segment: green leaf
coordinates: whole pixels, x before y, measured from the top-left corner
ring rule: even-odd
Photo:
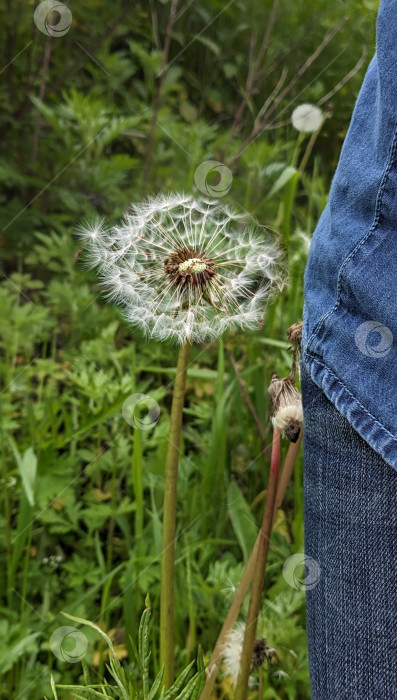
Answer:
[[[54,700],[58,700],[58,696],[56,690],[55,683],[52,673],[50,676],[50,683],[52,691],[54,696]]]
[[[161,667],[161,668],[156,677],[151,688],[148,696],[148,700],[155,700],[155,698],[162,683],[164,672],[164,667]]]
[[[27,500],[32,507],[35,503],[34,496],[34,489],[37,467],[37,458],[33,450],[31,447],[26,450],[22,458],[15,442],[11,436],[8,436],[9,441],[16,460]]]
[[[19,505],[17,521],[17,532],[12,542],[13,543],[10,571],[10,584],[13,585],[14,581],[14,576],[21,558],[24,548],[30,534],[32,527],[32,508],[28,502],[27,497],[23,494]]]
[[[271,338],[258,338],[257,341],[258,342],[262,344],[276,347],[281,348],[287,350],[290,345],[290,343]]]
[[[147,697],[149,690],[149,663],[151,652],[149,646],[150,639],[149,636],[149,625],[151,617],[151,612],[149,595],[147,595],[145,602],[146,606],[141,618],[138,636],[138,646],[140,659],[143,670],[143,687],[144,697]]]
[[[189,379],[217,380],[218,375],[217,371],[209,369],[203,368],[188,368],[187,375]],[[150,373],[165,373],[174,376],[176,373],[176,367],[146,366],[142,366],[137,368],[137,371],[141,372]],[[227,373],[225,376],[225,382],[228,377]]]
[[[174,683],[168,690],[164,696],[164,700],[171,700],[180,690],[186,686],[185,682],[187,679],[196,660],[193,660],[181,673],[178,677]]]
[[[196,122],[198,115],[198,111],[196,107],[192,104],[186,100],[182,100],[180,104],[180,112],[182,116],[186,121],[191,122]]]
[[[297,172],[296,168],[292,166],[287,166],[283,171],[276,181],[268,194],[267,193],[266,199],[270,198],[275,195],[278,191],[282,189]]]
[[[27,650],[33,646],[32,643],[40,634],[37,632],[28,635],[18,642],[9,650],[4,653],[2,657],[0,655],[0,672],[4,673],[12,668],[12,667]]]
[[[219,56],[220,52],[220,49],[219,44],[204,35],[197,35],[197,41],[198,41],[210,49],[211,52],[217,56]]]
[[[228,488],[227,499],[229,513],[233,528],[243,553],[246,562],[254,545],[257,534],[257,528],[248,505],[245,500],[236,482],[231,482]]]
[[[230,62],[226,61],[223,66],[223,71],[225,75],[226,78],[229,79],[235,76],[237,71],[237,69],[236,65]]]
[[[105,632],[97,625],[89,620],[77,617],[65,612],[66,611],[61,611],[61,614],[73,621],[81,624],[86,625],[97,631],[100,635],[105,641],[108,646],[111,658],[118,660],[114,648],[113,644],[111,640]]]

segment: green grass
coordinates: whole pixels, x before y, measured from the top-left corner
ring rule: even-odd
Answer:
[[[292,364],[284,331],[302,317],[304,271],[312,232],[325,204],[332,175],[363,71],[333,97],[334,113],[324,124],[302,173],[297,173],[310,137],[300,138],[288,122],[291,110],[302,101],[317,102],[335,86],[353,66],[372,32],[376,7],[356,0],[339,3],[283,2],[263,60],[255,63],[271,7],[238,0],[223,11],[218,1],[196,2],[179,16],[171,34],[168,58],[165,51],[170,2],[137,3],[132,11],[117,0],[108,7],[96,0],[72,8],[73,24],[67,35],[50,41],[34,27],[31,6],[0,9],[0,32],[5,48],[1,127],[9,157],[0,159],[1,214],[0,351],[0,505],[0,696],[17,700],[92,698],[160,698],[159,615],[164,472],[177,350],[165,344],[149,343],[130,331],[117,308],[105,303],[94,275],[82,268],[76,226],[96,214],[116,223],[131,203],[156,192],[197,191],[194,178],[198,164],[213,159],[230,166],[233,186],[221,200],[250,213],[271,228],[283,249],[289,281],[282,295],[270,303],[263,327],[254,333],[229,335],[217,344],[194,347],[190,354],[178,479],[175,597],[175,660],[181,698],[198,698],[204,671],[261,521],[270,460],[270,400],[267,390],[273,373],[286,377]],[[284,516],[273,532],[268,559],[263,607],[258,630],[277,651],[279,664],[263,667],[264,699],[305,700],[310,697],[303,592],[290,588],[281,572],[286,559],[303,548],[302,453],[285,498]],[[284,66],[290,80],[322,41],[327,27],[335,27],[346,14],[348,21],[278,106],[280,128],[263,128],[251,142],[250,135],[260,109],[277,84]],[[150,430],[139,431],[123,419],[123,403],[136,393],[148,394],[160,406],[160,416]],[[88,646],[81,661],[72,664],[59,658],[51,647],[52,633],[71,625],[83,634]],[[255,411],[269,436],[266,450],[230,360],[234,359]],[[259,68],[250,94],[246,94],[248,65]],[[219,697],[233,697],[228,679],[219,678]],[[167,68],[162,84],[157,76],[165,57]],[[289,446],[283,439],[282,457]]]
[[[5,383],[1,412],[3,487],[2,491],[5,556],[1,573],[4,592],[1,665],[3,693],[28,698],[50,697],[50,672],[60,698],[81,697],[71,686],[84,683],[83,665],[59,661],[48,645],[53,631],[65,625],[62,611],[90,620],[121,640],[118,649],[129,679],[127,693],[144,692],[144,679],[133,652],[146,593],[150,592],[152,609],[150,670],[155,676],[160,672],[158,650],[161,531],[164,467],[176,349],[131,338],[116,309],[102,304],[95,291],[88,293],[86,275],[81,269],[64,270],[77,245],[70,236],[68,256],[58,258],[59,270],[50,282],[55,294],[47,296],[48,285],[35,288],[36,268],[27,265],[18,276],[13,272],[2,286],[3,372]],[[261,439],[243,397],[228,354],[233,355],[256,412],[265,426],[269,424],[270,405],[266,389],[275,370],[281,376],[288,373],[291,359],[286,350],[285,329],[301,317],[292,315],[296,299],[288,299],[288,291],[268,311],[273,324],[250,336],[235,335],[216,345],[192,349],[188,379],[178,491],[175,602],[175,653],[178,673],[197,656],[199,643],[206,656],[211,651],[230,602],[230,586],[235,585],[254,541],[263,503],[254,500],[266,485],[270,454],[263,455]],[[275,536],[279,542],[269,553],[268,596],[274,585],[289,593],[281,574],[280,545],[285,558],[302,545],[302,500],[301,467],[297,467],[295,483],[289,489],[286,507],[288,525]],[[129,395],[140,392],[151,395],[160,405],[160,418],[150,431],[135,429],[123,420],[122,405]],[[111,676],[107,646],[95,633],[83,631],[89,642],[84,660],[90,669],[91,684]],[[73,329],[61,306],[62,294],[73,284],[76,315],[82,318]],[[281,682],[276,682],[278,697],[306,697],[307,674],[288,695]],[[305,638],[303,632],[291,648],[298,656],[304,654]],[[32,246],[32,255],[44,256],[45,245],[40,241]],[[304,622],[304,602],[302,598],[295,621]],[[303,252],[300,261],[301,271],[305,261]]]

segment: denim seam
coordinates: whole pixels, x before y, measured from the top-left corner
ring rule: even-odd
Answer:
[[[365,414],[385,433],[392,438],[393,442],[397,442],[396,436],[394,435],[369,412],[361,403],[350,391],[341,379],[326,365],[318,359],[318,357],[309,351],[305,351],[305,356],[311,357],[313,361],[319,364],[328,372],[333,376],[336,382],[340,384],[353,400],[356,404],[362,408]]]
[[[395,155],[397,151],[397,127],[395,124],[393,137],[390,149],[389,157],[381,179],[375,205],[375,213],[373,222],[371,227],[367,233],[360,240],[355,246],[342,263],[339,269],[337,285],[337,297],[333,308],[324,314],[315,325],[309,338],[306,344],[306,348],[309,348],[312,341],[317,332],[328,316],[335,312],[342,303],[341,296],[341,277],[344,268],[360,247],[364,244],[371,234],[375,231],[379,224],[380,217],[383,201],[383,196],[385,189],[388,176],[392,167]]]

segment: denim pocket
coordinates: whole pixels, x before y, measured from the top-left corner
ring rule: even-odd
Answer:
[[[380,185],[376,202],[372,227],[357,244],[345,260],[341,267],[338,279],[338,302],[342,301],[346,307],[363,311],[368,318],[380,321],[386,325],[392,324],[396,332],[396,305],[397,281],[394,263],[397,257],[397,128],[395,128],[392,142],[390,148],[388,161]]]

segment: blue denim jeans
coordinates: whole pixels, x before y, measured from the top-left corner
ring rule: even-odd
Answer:
[[[305,554],[318,564],[318,572],[313,585],[306,587],[307,625],[312,700],[397,700],[397,472],[364,440],[312,379],[301,360],[301,384],[305,430],[303,439],[304,461],[304,494]]]
[[[313,559],[321,570],[315,585],[306,588],[309,659],[313,700],[397,700],[397,0],[381,0],[377,20],[376,51],[363,81],[330,190],[328,203],[314,232],[304,276],[304,303],[300,369],[305,431],[303,441],[304,457],[305,555]]]
[[[312,379],[364,439],[392,467],[397,470],[397,4],[396,0],[380,0],[377,24],[376,51],[363,81],[330,190],[329,200],[314,232],[304,276],[304,296],[302,344],[302,358]]]

